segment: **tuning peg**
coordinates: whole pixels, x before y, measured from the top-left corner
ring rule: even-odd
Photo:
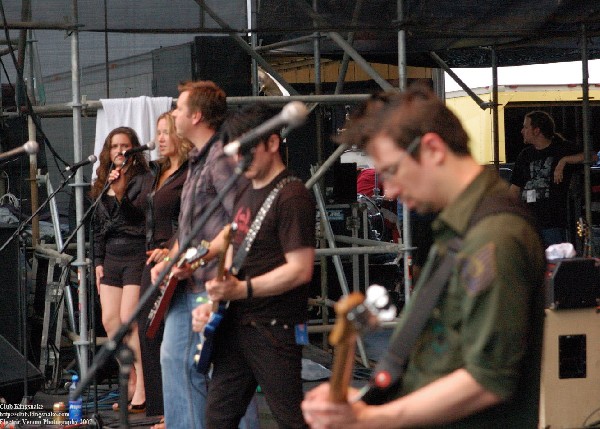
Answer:
[[[385,287],[375,284],[368,287],[366,291],[366,300],[368,304],[378,309],[385,308],[389,303],[389,296]]]
[[[376,317],[379,322],[389,321],[393,320],[396,316],[397,311],[396,306],[390,303],[389,295],[387,289],[380,285],[375,284],[367,287],[366,293],[365,306],[367,306],[372,314]]]

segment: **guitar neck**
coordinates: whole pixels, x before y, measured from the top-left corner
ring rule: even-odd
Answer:
[[[348,390],[352,374],[353,364],[355,352],[355,345],[356,335],[353,335],[347,339],[350,341],[345,341],[337,346],[335,350],[331,376],[330,377],[330,382],[329,401],[336,403],[343,403],[347,401]]]
[[[339,300],[334,307],[336,313],[336,320],[335,325],[329,336],[329,343],[335,347],[334,358],[330,380],[330,388],[329,397],[330,401],[337,403],[342,403],[347,401],[348,390],[352,374],[357,333],[353,325],[348,319],[348,314],[364,301],[364,296],[359,293],[352,293]]]
[[[219,258],[217,268],[216,278],[219,280],[223,280],[225,275],[225,263],[226,259],[227,251],[230,245],[232,239],[232,235],[236,230],[238,226],[234,223],[225,226],[224,229],[225,234],[224,237],[224,243],[219,253]],[[213,313],[217,312],[219,305],[219,301],[213,301],[212,305],[212,309]]]

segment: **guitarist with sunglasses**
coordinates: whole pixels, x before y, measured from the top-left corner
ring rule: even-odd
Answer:
[[[278,130],[273,130],[262,137],[253,150],[253,160],[245,175],[251,182],[236,195],[233,213],[237,230],[232,238],[234,275],[230,273],[219,279],[210,280],[206,285],[209,298],[213,301],[230,301],[227,311],[216,332],[212,356],[212,377],[209,386],[206,414],[207,428],[218,429],[236,428],[258,386],[262,389],[272,413],[280,428],[306,428],[300,408],[303,396],[301,374],[302,345],[306,339],[308,285],[313,273],[315,233],[315,203],[301,181],[291,177],[282,160],[280,153],[282,140]],[[231,116],[223,126],[231,140],[275,116],[277,112],[262,104],[248,106]],[[192,311],[193,329],[200,332],[209,319],[212,305],[206,304]],[[265,200],[273,201],[257,229],[257,213],[266,209]],[[247,235],[256,235],[248,251]],[[212,241],[211,248],[218,248],[222,246]]]

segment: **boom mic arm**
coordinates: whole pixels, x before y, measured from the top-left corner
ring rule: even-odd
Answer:
[[[0,161],[4,161],[24,154],[28,154],[32,155],[37,153],[39,149],[39,144],[35,141],[28,141],[21,146],[2,153],[0,153]]]
[[[144,145],[130,149],[124,152],[123,151],[123,156],[128,157],[136,153],[142,152],[148,150],[152,150],[154,149],[156,145],[154,141],[152,141],[154,140],[150,141]]]

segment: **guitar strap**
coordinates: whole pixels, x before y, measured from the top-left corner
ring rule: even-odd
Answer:
[[[281,179],[268,195],[261,207],[258,211],[253,221],[245,238],[237,252],[233,260],[230,272],[234,275],[238,274],[259,231],[266,216],[279,192],[289,183],[301,180],[293,176],[288,176]]]
[[[456,265],[457,256],[462,246],[462,239],[457,237],[449,241],[447,252],[436,269],[421,288],[420,294],[400,331],[392,338],[387,352],[374,369],[370,382],[370,388],[362,398],[366,402],[372,404],[381,404],[391,399],[388,395],[393,395],[397,389],[391,389],[400,385],[402,376],[407,364],[410,352],[417,341],[447,285],[453,269]],[[535,227],[535,220],[525,206],[519,201],[506,194],[493,194],[484,197],[472,215],[469,221],[469,229],[487,216],[502,213],[512,213],[521,217]],[[435,251],[435,246],[431,251]]]

